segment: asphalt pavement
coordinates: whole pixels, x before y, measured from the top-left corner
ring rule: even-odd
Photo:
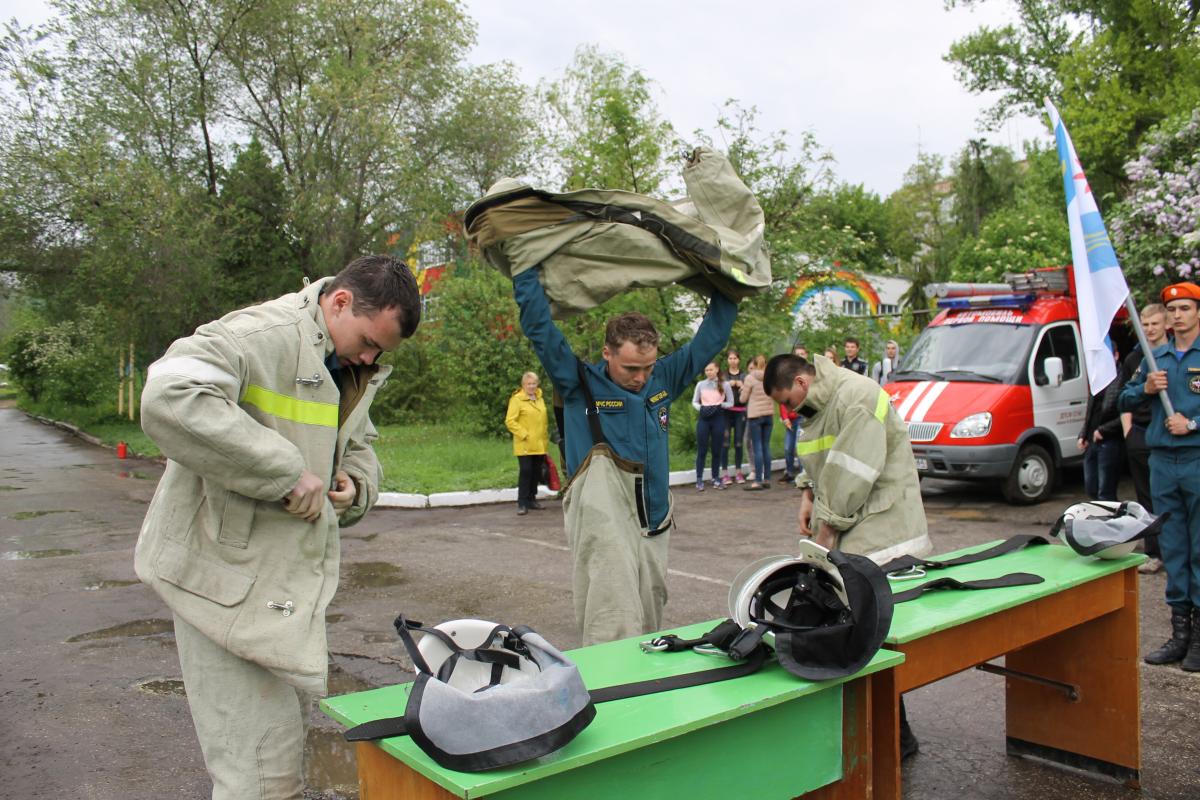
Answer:
[[[141,521],[162,469],[155,462],[122,459],[8,408],[0,408],[0,731],[0,798],[119,798],[123,800],[207,797],[210,791],[183,694],[169,611],[133,574],[132,553]],[[558,502],[548,502],[545,509],[517,517],[514,505],[379,511],[344,532],[341,586],[328,615],[333,694],[410,680],[409,664],[390,625],[398,612],[429,623],[469,616],[532,626],[563,650],[578,646],[570,595],[569,562]],[[921,752],[904,765],[905,797],[925,800],[1074,798],[1192,800],[1200,797],[1200,676],[1169,667],[1141,667],[1143,775],[1142,790],[1004,753],[1003,678],[971,670],[908,694],[908,714],[921,743]],[[724,617],[729,581],[740,567],[761,556],[788,553],[796,541],[797,492],[778,484],[768,492],[676,489],[678,526],[672,534],[667,627]],[[922,489],[936,553],[1021,533],[1046,532],[1060,512],[1083,495],[1076,473],[1045,504],[1021,508],[1005,505],[996,486],[926,481]],[[353,752],[340,740],[337,726],[318,712],[307,743],[310,797],[356,798]],[[1162,575],[1141,576],[1142,650],[1158,645],[1168,635]]]

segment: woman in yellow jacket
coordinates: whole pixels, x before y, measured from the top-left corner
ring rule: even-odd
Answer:
[[[522,378],[521,388],[517,389],[510,398],[505,421],[507,428],[513,433],[513,449],[519,463],[518,502],[518,515],[525,515],[529,509],[543,508],[536,500],[536,494],[541,463],[545,460],[548,446],[547,412],[539,384],[539,377],[533,372],[525,372]]]

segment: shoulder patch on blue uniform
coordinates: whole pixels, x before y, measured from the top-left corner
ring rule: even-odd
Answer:
[[[668,397],[670,393],[666,390],[662,390],[649,398],[648,401],[650,404],[654,404]]]
[[[1189,382],[1189,389],[1194,393],[1200,394],[1200,375],[1192,376]]]

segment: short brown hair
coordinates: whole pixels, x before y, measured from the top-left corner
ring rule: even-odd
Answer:
[[[626,341],[631,342],[639,349],[652,346],[657,348],[660,341],[660,335],[653,323],[647,316],[638,312],[626,312],[609,320],[606,327],[605,336],[605,344],[613,349],[617,349]]]
[[[421,315],[421,295],[413,275],[405,261],[386,255],[371,255],[357,258],[336,275],[325,291],[330,292],[342,288],[349,290],[353,298],[351,307],[354,314],[372,317],[382,310],[396,308],[399,316],[401,338],[408,338],[416,331]]]

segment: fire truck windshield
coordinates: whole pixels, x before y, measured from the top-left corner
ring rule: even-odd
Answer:
[[[937,379],[955,381],[993,382],[1012,383],[1017,379],[1025,361],[1035,329],[1032,325],[976,323],[967,325],[945,325],[926,328],[903,356],[899,369],[891,374],[892,381]]]

